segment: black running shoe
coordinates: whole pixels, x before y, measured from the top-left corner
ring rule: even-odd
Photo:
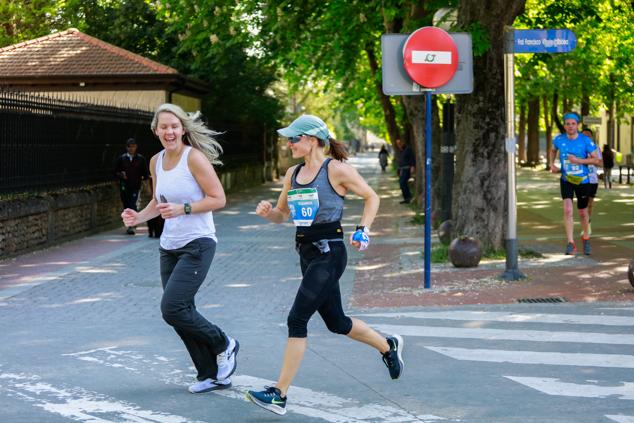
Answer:
[[[281,392],[278,388],[266,386],[264,391],[247,391],[246,396],[253,403],[267,410],[279,415],[283,415],[287,412],[286,407],[287,398],[281,398]]]
[[[404,362],[402,358],[402,353],[404,342],[401,336],[397,335],[393,335],[386,338],[387,342],[390,347],[389,351],[383,353],[382,358],[389,371],[390,375],[392,379],[398,379],[402,374],[404,366]]]

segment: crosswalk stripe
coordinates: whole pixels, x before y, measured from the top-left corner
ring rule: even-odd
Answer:
[[[79,387],[57,387],[41,380],[40,376],[10,373],[0,373],[0,381],[4,389],[42,409],[75,421],[97,423],[133,422],[138,423],[205,423],[176,415],[158,411],[145,410],[135,404],[125,401],[120,401],[102,394],[85,390]]]
[[[618,415],[608,415],[604,416],[618,423],[634,423],[634,416]]]
[[[288,411],[309,417],[320,418],[328,422],[337,423],[347,422],[354,423],[360,423],[368,421],[386,423],[425,422],[452,421],[439,416],[431,415],[415,415],[407,411],[390,405],[374,404],[363,404],[356,400],[297,386],[291,386],[288,393],[289,397]],[[70,357],[90,363],[107,366],[138,375],[150,374],[165,383],[186,386],[193,382],[193,375],[188,375],[179,369],[172,359],[161,356],[147,357],[138,352],[120,349],[116,346],[100,348],[63,354],[63,356]],[[232,388],[211,393],[233,399],[245,400],[245,394],[247,390],[261,390],[266,385],[272,385],[275,381],[241,374],[232,376]]]
[[[454,327],[394,325],[378,324],[369,324],[375,329],[386,334],[397,333],[403,336],[477,339],[490,340],[509,340],[543,342],[568,342],[625,345],[634,345],[634,335],[624,334],[611,334],[584,332],[563,332],[527,330],[482,329],[478,328],[458,328]]]
[[[404,318],[431,319],[462,320],[510,322],[515,322],[522,323],[526,322],[594,325],[623,326],[634,326],[634,316],[589,315],[563,314],[521,313],[499,312],[469,311],[445,311],[441,312],[400,312],[378,313],[365,313],[358,316],[369,317]]]
[[[619,368],[634,368],[634,356],[629,355],[609,354],[569,353],[524,351],[515,350],[515,351],[491,349],[475,349],[444,347],[425,346],[425,348],[458,360],[467,361],[502,362],[521,364],[538,364],[572,366],[602,367]]]
[[[582,384],[563,382],[556,378],[525,377],[511,376],[504,376],[504,377],[549,395],[575,397],[598,398],[605,398],[612,397],[627,400],[634,400],[634,383],[630,382],[621,382],[621,386],[601,386],[594,383]]]

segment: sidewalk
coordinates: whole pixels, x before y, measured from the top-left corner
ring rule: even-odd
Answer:
[[[414,212],[408,207],[398,204],[400,197],[397,178],[389,172],[382,173],[374,154],[368,153],[351,160],[382,198],[379,213],[372,227],[371,247],[364,253],[351,252],[347,274],[354,280],[349,293],[349,306],[356,308],[475,304],[494,304],[515,303],[518,299],[562,297],[569,301],[634,301],[634,289],[626,278],[627,266],[634,254],[634,191],[631,187],[615,184],[613,191],[599,190],[593,221],[592,256],[565,256],[561,205],[556,177],[544,172],[520,169],[518,176],[518,231],[520,248],[541,252],[543,258],[520,259],[520,270],[526,274],[527,280],[507,282],[498,279],[505,266],[504,260],[482,261],[476,269],[456,269],[450,264],[432,264],[431,289],[423,289],[423,226],[410,223]],[[0,301],[18,294],[40,284],[63,279],[64,275],[74,272],[91,273],[96,266],[118,256],[141,249],[154,249],[157,242],[146,237],[146,227],[140,227],[137,236],[126,236],[118,229],[0,262]],[[255,198],[276,197],[280,187],[278,182],[229,196],[227,208],[218,214],[218,219],[230,219],[236,206],[249,210]],[[344,219],[344,227],[347,232],[358,223],[362,201],[349,194]],[[224,224],[223,237],[254,236],[241,233],[247,226],[239,226],[238,232],[230,232],[235,224]],[[262,225],[255,216],[244,216],[243,224]],[[260,227],[266,232],[275,228]],[[433,243],[438,241],[434,230]],[[577,223],[575,233],[580,231]]]
[[[528,278],[520,281],[503,281],[499,277],[505,268],[505,260],[489,261],[483,260],[477,268],[465,269],[454,268],[451,264],[432,264],[430,289],[423,289],[423,227],[409,223],[414,214],[408,207],[398,204],[400,197],[397,178],[392,175],[380,175],[378,189],[382,199],[380,213],[373,226],[373,244],[357,267],[351,306],[359,308],[475,304],[498,304],[513,303],[520,299],[536,299],[559,297],[571,302],[634,301],[634,290],[627,278],[627,267],[634,254],[634,191],[631,186],[614,184],[611,192],[599,187],[592,224],[592,255],[564,256],[565,240],[562,217],[562,206],[556,177],[545,172],[521,169],[518,173],[518,235],[520,249],[527,249],[541,253],[543,258],[520,259],[519,268]],[[580,225],[576,222],[575,234],[580,233]],[[435,230],[432,240],[438,242]],[[579,218],[575,210],[575,222]]]

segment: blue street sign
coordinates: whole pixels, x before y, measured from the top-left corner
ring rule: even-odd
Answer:
[[[514,53],[564,53],[569,52],[575,49],[577,42],[576,36],[572,31],[565,29],[529,30],[517,30],[514,31]]]

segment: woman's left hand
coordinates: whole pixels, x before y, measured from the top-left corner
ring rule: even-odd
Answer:
[[[350,236],[350,242],[352,246],[356,248],[360,251],[362,251],[368,248],[370,240],[369,237],[369,233],[366,228],[366,230],[358,229]]]
[[[161,215],[162,218],[165,219],[173,218],[184,214],[184,204],[162,203],[157,203],[157,209]]]

